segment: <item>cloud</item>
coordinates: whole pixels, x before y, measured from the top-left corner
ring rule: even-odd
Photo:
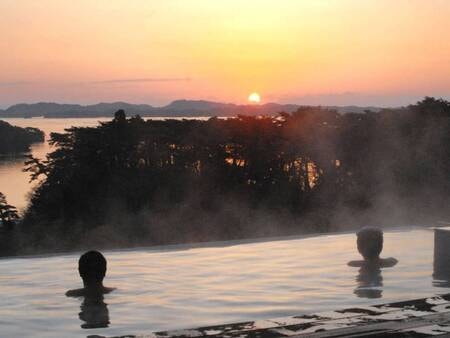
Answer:
[[[62,82],[60,83],[56,82],[38,81],[40,82],[32,81],[0,81],[0,87],[11,87],[27,85],[33,85],[56,86],[67,86],[90,85],[115,84],[137,83],[162,82],[188,82],[192,79],[188,77],[182,77],[178,78],[174,77],[175,78],[132,78],[116,79],[98,80],[94,81],[72,82]]]
[[[95,81],[91,81],[87,83],[91,84],[105,84],[126,83],[135,83],[156,82],[186,82],[191,81],[191,79],[187,77],[182,77],[184,78],[138,78],[118,79],[114,79]]]
[[[0,87],[20,86],[25,85],[30,85],[34,83],[35,82],[27,81],[6,81],[4,82],[0,82]]]

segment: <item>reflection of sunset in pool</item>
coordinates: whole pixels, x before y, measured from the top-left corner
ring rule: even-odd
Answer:
[[[142,249],[104,252],[109,262],[105,285],[119,288],[105,297],[111,323],[109,328],[85,331],[80,328],[81,322],[78,316],[81,300],[64,297],[64,291],[81,286],[77,270],[78,254],[48,257],[5,259],[0,260],[0,270],[3,276],[0,282],[0,315],[2,319],[2,334],[9,336],[24,336],[39,332],[42,337],[78,336],[89,333],[107,335],[146,333],[158,330],[194,327],[284,316],[342,308],[347,306],[376,304],[405,299],[410,299],[437,293],[444,293],[449,289],[432,287],[433,253],[433,232],[429,230],[416,230],[407,232],[391,231],[385,233],[385,247],[381,256],[392,256],[399,259],[398,266],[381,271],[382,285],[365,286],[377,290],[381,298],[375,299],[361,298],[358,269],[345,265],[349,260],[358,259],[354,233],[250,243],[224,242],[211,247],[195,248],[180,246],[173,250],[159,250]]]

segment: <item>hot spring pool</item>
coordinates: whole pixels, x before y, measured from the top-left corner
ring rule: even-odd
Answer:
[[[113,293],[106,295],[101,310],[110,323],[108,328],[83,329],[79,314],[84,318],[88,317],[86,307],[80,309],[81,299],[65,297],[64,291],[82,286],[77,271],[78,254],[42,257],[0,259],[0,336],[78,337],[92,335],[105,335],[136,334],[169,329],[186,328],[323,311],[363,304],[372,304],[423,297],[433,294],[450,292],[448,288],[434,286],[432,278],[433,268],[433,230],[415,229],[408,231],[393,230],[385,232],[385,243],[382,257],[392,256],[400,260],[397,265],[369,275],[360,275],[359,269],[346,266],[349,260],[358,259],[354,234],[337,234],[303,238],[290,238],[254,243],[225,242],[209,247],[192,248],[180,246],[167,250],[157,250],[150,248],[104,252],[108,262],[108,270],[104,285],[118,288]]]

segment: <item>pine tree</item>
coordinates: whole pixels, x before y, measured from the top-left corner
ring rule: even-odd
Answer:
[[[4,194],[0,192],[0,217],[1,225],[5,228],[9,230],[14,226],[19,217],[18,214],[16,207],[12,206],[7,203],[6,198]]]

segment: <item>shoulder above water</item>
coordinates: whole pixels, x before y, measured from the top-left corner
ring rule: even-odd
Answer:
[[[399,261],[395,258],[391,257],[388,258],[380,259],[380,267],[385,268],[391,267],[395,266],[398,262]]]
[[[84,291],[83,287],[82,289],[77,289],[69,290],[64,294],[68,297],[80,297],[84,296],[85,289]]]
[[[75,289],[67,291],[65,294],[68,297],[83,297],[87,295],[96,294],[107,294],[115,290],[117,288],[104,287],[103,288],[94,290],[90,290],[85,288]]]
[[[348,262],[347,265],[353,267],[361,267],[371,265],[375,266],[379,268],[387,268],[395,266],[398,262],[398,260],[392,257],[388,257],[390,258],[381,258],[375,261],[357,260]]]

